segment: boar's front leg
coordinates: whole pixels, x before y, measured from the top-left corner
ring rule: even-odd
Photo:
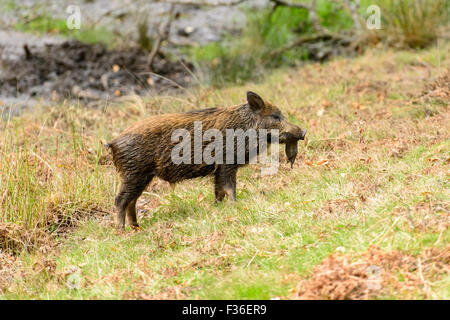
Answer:
[[[236,184],[237,166],[233,165],[219,165],[215,172],[215,197],[216,197],[215,201],[216,203],[223,200],[226,194],[228,197],[229,201],[236,201]]]

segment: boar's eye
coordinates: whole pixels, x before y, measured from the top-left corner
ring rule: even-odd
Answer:
[[[276,121],[280,121],[281,119],[280,115],[278,114],[273,114],[271,115],[274,120]]]

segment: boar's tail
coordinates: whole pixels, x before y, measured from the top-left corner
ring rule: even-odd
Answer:
[[[120,162],[119,159],[118,151],[119,151],[116,144],[113,142],[107,142],[102,139],[101,143],[102,143],[104,147],[110,151],[114,165],[119,172],[122,171],[122,167]]]
[[[109,155],[101,156],[98,161],[99,164],[104,164],[109,162],[110,164],[111,159],[114,163],[115,154],[114,156],[113,144],[111,143],[106,142],[104,139],[100,139],[100,141],[101,145],[107,149],[109,149],[108,150]],[[111,158],[112,155],[112,159]]]

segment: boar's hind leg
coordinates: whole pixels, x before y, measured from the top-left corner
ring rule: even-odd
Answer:
[[[137,221],[136,215],[135,206],[137,200],[153,177],[154,176],[145,176],[124,178],[120,187],[119,193],[117,195],[115,199],[115,204],[117,212],[116,221],[116,227],[122,229],[124,228],[125,224],[125,217],[128,216],[128,222],[134,226],[138,226]]]
[[[215,175],[215,192],[216,202],[222,201],[227,194],[229,201],[236,201],[236,180],[237,166],[232,166],[222,165],[217,168]]]

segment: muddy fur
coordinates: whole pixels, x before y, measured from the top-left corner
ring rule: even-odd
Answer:
[[[226,194],[231,201],[235,201],[236,185],[236,173],[241,164],[208,164],[203,161],[201,164],[194,164],[194,152],[191,152],[191,164],[174,164],[171,157],[172,150],[180,141],[172,141],[172,132],[177,129],[187,129],[191,134],[191,150],[194,150],[194,121],[201,121],[203,134],[207,129],[216,129],[220,131],[225,139],[226,135],[226,129],[241,129],[245,131],[249,129],[278,129],[280,133],[279,138],[281,143],[288,141],[297,141],[304,138],[306,132],[299,127],[288,122],[277,107],[265,101],[255,93],[247,92],[247,103],[235,106],[191,111],[184,113],[157,115],[140,122],[126,130],[107,145],[111,150],[115,167],[121,176],[121,186],[115,201],[117,213],[117,228],[124,228],[126,215],[130,225],[138,227],[135,208],[136,201],[146,187],[155,176],[167,181],[172,184],[182,180],[213,175],[215,180],[215,193],[216,201],[222,201]],[[247,143],[244,149],[246,153],[245,162],[249,163]],[[202,145],[202,151],[210,142],[205,140]],[[223,154],[225,158],[225,140],[223,146]],[[235,141],[235,154],[238,149]],[[238,155],[234,154],[235,160]]]

